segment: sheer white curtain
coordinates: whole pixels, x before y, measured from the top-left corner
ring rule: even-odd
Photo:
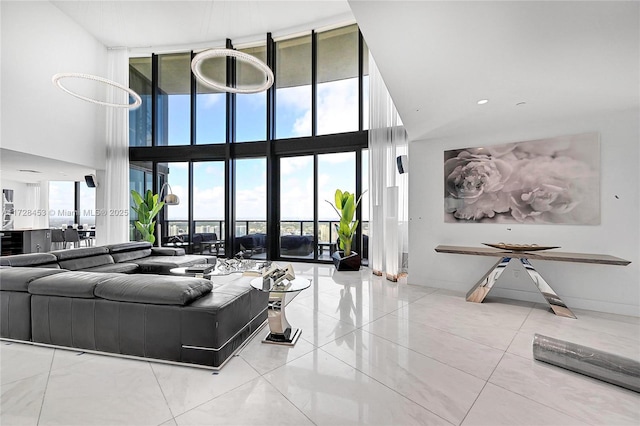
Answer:
[[[36,229],[46,228],[49,226],[48,215],[43,213],[48,212],[48,200],[43,205],[43,201],[42,193],[43,183],[27,183],[27,206],[34,209],[38,214],[32,216],[32,222],[29,226]],[[48,182],[44,182],[44,186],[46,187],[46,194],[48,198]]]
[[[386,274],[387,279],[397,281],[399,276],[408,273],[408,173],[400,174],[397,167],[397,156],[408,155],[408,144],[406,132],[399,116],[373,58],[369,55],[370,91],[370,127],[369,132],[370,178],[370,207],[371,211],[370,232],[370,266],[376,275]]]
[[[125,108],[106,107],[106,166],[104,172],[98,171],[98,185],[96,195],[96,209],[102,213],[96,216],[96,243],[100,245],[105,244],[121,243],[129,240],[129,223],[128,216],[123,215],[123,211],[128,214],[130,205],[129,186],[129,159],[128,155],[129,143],[129,131],[128,126],[129,110]],[[109,49],[107,59],[107,78],[128,87],[129,65],[129,57],[126,47],[116,49]],[[109,86],[107,94],[107,101],[114,103],[129,103],[129,96],[126,92]]]

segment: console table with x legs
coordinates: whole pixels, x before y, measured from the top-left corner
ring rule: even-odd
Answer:
[[[439,253],[446,253],[485,256],[498,257],[502,258],[469,290],[466,296],[466,301],[481,303],[485,298],[509,263],[514,259],[518,259],[531,279],[556,315],[572,318],[577,318],[552,288],[534,268],[528,259],[572,262],[626,266],[632,262],[609,255],[578,253],[571,253],[552,251],[538,251],[534,252],[518,251],[508,251],[490,248],[439,245],[434,250]]]

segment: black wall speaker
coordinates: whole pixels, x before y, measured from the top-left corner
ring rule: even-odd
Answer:
[[[85,175],[85,181],[88,187],[93,188],[95,188],[97,185],[96,176],[94,175]]]
[[[408,156],[406,155],[399,155],[401,156],[397,156],[397,166],[399,174],[409,173],[408,172]]]

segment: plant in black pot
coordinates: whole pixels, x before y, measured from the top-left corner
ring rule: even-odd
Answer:
[[[156,221],[154,219],[163,207],[165,203],[158,200],[158,194],[153,194],[151,190],[147,190],[144,197],[135,190],[131,190],[131,193],[135,206],[132,206],[133,210],[137,213],[139,219],[135,222],[135,226],[141,235],[143,241],[147,241],[153,244],[155,241],[155,237],[154,233]]]
[[[335,204],[326,200],[334,209],[340,218],[340,221],[336,228],[338,234],[340,250],[333,253],[332,258],[336,269],[340,271],[356,271],[360,269],[361,261],[361,256],[351,249],[355,233],[359,223],[358,220],[354,220],[354,216],[357,208],[361,200],[361,197],[355,200],[355,195],[348,192],[337,189],[335,193]]]

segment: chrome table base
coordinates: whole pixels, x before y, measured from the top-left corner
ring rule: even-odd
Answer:
[[[302,332],[299,328],[292,328],[287,319],[285,313],[285,299],[286,293],[282,292],[272,292],[269,297],[268,314],[269,334],[261,341],[264,343],[279,344],[281,345],[294,346]]]
[[[519,260],[525,269],[528,275],[556,315],[571,318],[577,318],[572,312],[564,303],[551,287],[533,267],[530,263],[527,258],[520,258]],[[486,273],[479,282],[470,289],[466,296],[467,301],[472,302],[481,303],[493,287],[496,282],[511,260],[513,259],[505,256],[495,264],[493,268]]]

